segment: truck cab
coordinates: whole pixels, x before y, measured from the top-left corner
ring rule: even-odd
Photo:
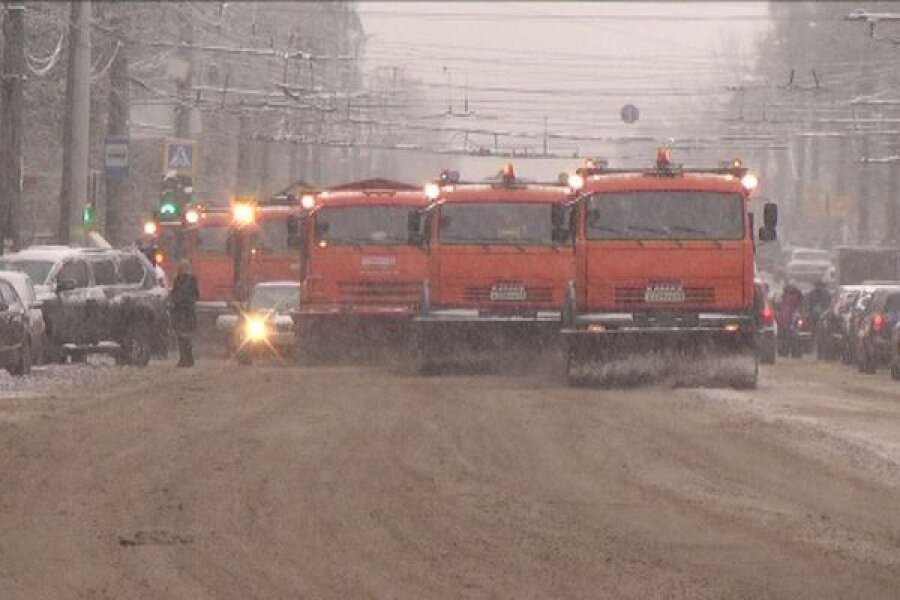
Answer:
[[[301,351],[308,354],[358,353],[362,347],[381,342],[392,343],[405,337],[408,322],[416,312],[424,279],[427,275],[428,256],[418,241],[421,237],[420,229],[411,230],[410,225],[427,203],[420,186],[382,179],[372,179],[338,185],[302,197],[309,210],[298,231],[304,267],[303,280],[303,300],[295,318],[301,339]]]
[[[507,164],[495,180],[481,183],[461,183],[456,174],[443,173],[441,179],[428,185],[426,191],[431,201],[424,213],[425,235],[423,242],[429,253],[429,274],[416,324],[416,355],[421,371],[446,363],[467,362],[484,352],[495,354],[505,349],[542,346],[553,342],[557,338],[566,283],[571,279],[573,250],[569,217],[573,190],[561,183],[541,184],[517,179],[512,166]]]
[[[737,160],[720,168],[688,169],[671,163],[669,148],[660,150],[655,168],[640,170],[619,170],[590,166],[577,173],[583,186],[577,202],[575,276],[569,291],[563,334],[567,349],[569,378],[574,384],[585,380],[584,368],[630,357],[671,350],[681,354],[707,351],[739,354],[749,360],[732,381],[742,387],[755,385],[757,376],[756,333],[754,314],[754,237],[749,195],[757,181]],[[773,240],[777,209],[768,204],[760,240]]]
[[[204,324],[231,310],[231,303],[244,301],[253,285],[260,282],[273,280],[302,281],[304,271],[303,258],[300,246],[299,228],[306,211],[298,200],[292,198],[286,202],[270,202],[259,204],[252,198],[236,197],[229,207],[192,206],[186,210],[184,223],[186,256],[198,281],[200,296],[198,315]]]

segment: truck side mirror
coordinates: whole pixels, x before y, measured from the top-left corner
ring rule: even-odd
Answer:
[[[76,287],[76,281],[72,279],[63,279],[57,281],[55,289],[57,293],[74,290]]]
[[[422,230],[422,214],[417,210],[412,210],[408,213],[407,234],[407,239],[409,244],[419,246],[424,243],[424,238]]]
[[[770,242],[777,240],[777,232],[776,230],[778,218],[777,204],[768,201],[764,206],[763,219],[763,227],[760,228],[758,237],[761,242]]]
[[[559,205],[552,205],[551,217],[552,227],[551,238],[554,243],[564,243],[569,240],[570,230],[566,223],[566,207]]]
[[[758,237],[759,241],[764,242],[771,242],[777,240],[777,231],[773,228],[761,227],[758,233]]]
[[[302,247],[301,224],[300,219],[293,217],[287,221],[287,244],[289,248],[298,249]]]
[[[768,201],[764,206],[764,228],[773,230],[777,227],[778,217],[778,209],[777,204]]]

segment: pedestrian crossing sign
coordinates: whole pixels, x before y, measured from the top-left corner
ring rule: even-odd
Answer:
[[[177,173],[194,175],[194,158],[196,151],[196,141],[183,139],[170,139],[165,140],[165,146],[163,172],[165,174],[173,171]]]

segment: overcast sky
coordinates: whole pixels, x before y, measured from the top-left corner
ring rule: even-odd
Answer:
[[[766,2],[700,3],[568,3],[552,2],[502,3],[359,2],[358,7],[367,36],[366,55],[370,65],[397,66],[426,85],[430,108],[421,117],[458,127],[486,128],[535,134],[536,138],[508,139],[505,143],[540,151],[545,116],[551,133],[582,133],[613,138],[649,135],[663,139],[680,134],[686,120],[696,117],[701,109],[720,104],[729,98],[722,86],[744,80],[752,64],[755,42],[768,29],[768,10]],[[605,150],[609,144],[551,138],[550,152]],[[622,123],[619,109],[628,102],[638,106],[642,116],[636,125]],[[439,117],[452,104],[454,112],[462,112],[467,80],[470,117]],[[493,136],[470,136],[470,146],[493,145]]]

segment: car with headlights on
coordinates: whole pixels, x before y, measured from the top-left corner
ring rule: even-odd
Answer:
[[[250,365],[257,358],[272,356],[282,358],[293,354],[298,342],[294,324],[294,314],[300,306],[302,294],[302,283],[293,281],[270,281],[257,283],[250,291],[249,300],[236,314],[220,315],[216,321],[216,328],[226,335],[227,344],[240,364]]]

